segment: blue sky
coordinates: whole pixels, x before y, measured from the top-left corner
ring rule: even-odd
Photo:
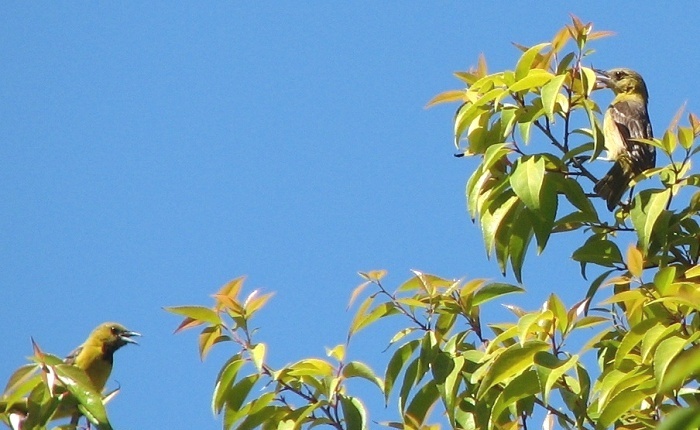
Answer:
[[[580,3],[445,2],[435,3],[351,2],[206,3],[136,2],[47,3],[5,2],[0,7],[0,236],[0,319],[4,338],[0,350],[0,380],[4,380],[31,354],[30,335],[46,350],[63,356],[80,343],[97,323],[114,319],[144,334],[140,346],[118,351],[111,386],[123,389],[108,410],[116,428],[220,428],[208,409],[216,371],[232,350],[222,347],[200,364],[195,333],[171,335],[180,320],[162,310],[163,305],[210,304],[210,295],[231,278],[248,274],[248,292],[257,287],[277,294],[257,320],[259,340],[269,344],[270,363],[277,366],[309,356],[324,356],[324,348],[343,342],[352,313],[345,311],[350,292],[360,281],[356,271],[389,269],[389,285],[399,285],[414,268],[448,277],[501,279],[496,263],[486,260],[479,230],[465,212],[464,186],[475,162],[452,157],[452,105],[425,110],[425,103],[438,92],[460,87],[452,72],[474,65],[483,51],[492,71],[513,67],[520,53],[510,43],[530,45],[547,40],[568,21],[570,12],[618,35],[599,42],[592,60],[597,68],[631,67],[644,75],[651,94],[650,112],[657,134],[664,130],[684,100],[691,111],[700,112],[697,67],[700,49],[693,39],[700,6],[694,2],[636,5],[634,18],[628,13],[629,5],[595,1]],[[570,257],[576,237],[556,237],[542,257],[530,255],[523,274],[528,294],[507,300],[526,308],[536,308],[553,290],[571,306],[587,289]],[[390,329],[360,334],[349,358],[367,361],[380,372],[389,356],[381,353],[392,333]],[[371,394],[367,399],[373,419],[392,417]]]

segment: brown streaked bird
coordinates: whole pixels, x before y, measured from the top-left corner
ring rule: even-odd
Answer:
[[[608,158],[614,161],[613,166],[603,178],[594,185],[594,192],[607,201],[607,207],[611,212],[617,206],[633,178],[648,169],[655,167],[656,161],[655,147],[634,139],[652,139],[653,135],[651,123],[648,113],[648,91],[645,83],[640,74],[630,69],[622,68],[616,68],[608,71],[594,70],[598,75],[597,82],[611,89],[615,95],[604,116],[603,131]]]

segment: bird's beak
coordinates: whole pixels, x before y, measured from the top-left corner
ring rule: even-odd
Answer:
[[[136,337],[141,336],[141,334],[137,332],[131,331],[127,331],[120,334],[119,337],[121,340],[127,343],[138,344],[132,337]]]
[[[595,69],[593,69],[596,74],[596,87],[597,89],[601,88],[610,87],[612,83],[612,81],[608,72],[604,70],[593,68]]]

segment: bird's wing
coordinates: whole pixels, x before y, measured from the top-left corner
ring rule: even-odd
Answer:
[[[83,346],[81,345],[69,353],[64,360],[65,363],[70,365],[74,365],[77,357],[83,349]]]
[[[612,118],[626,141],[631,138],[634,139],[652,139],[652,132],[651,125],[646,108],[643,103],[635,100],[624,100],[615,103],[611,111]],[[626,142],[628,146],[631,142]]]
[[[647,169],[655,167],[655,160],[656,156],[654,147],[650,145],[641,143],[634,139],[653,139],[652,127],[645,104],[638,100],[621,100],[613,105],[609,110],[611,118],[620,134],[623,139],[625,151],[635,162],[632,165],[634,174],[639,174]]]

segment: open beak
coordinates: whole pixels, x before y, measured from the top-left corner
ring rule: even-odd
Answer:
[[[137,332],[129,331],[127,331],[120,334],[119,337],[121,340],[127,343],[130,343],[138,345],[138,342],[131,338],[141,336],[141,334]]]
[[[602,88],[611,87],[612,81],[607,71],[599,69],[593,69],[596,74],[596,88],[598,89]]]

